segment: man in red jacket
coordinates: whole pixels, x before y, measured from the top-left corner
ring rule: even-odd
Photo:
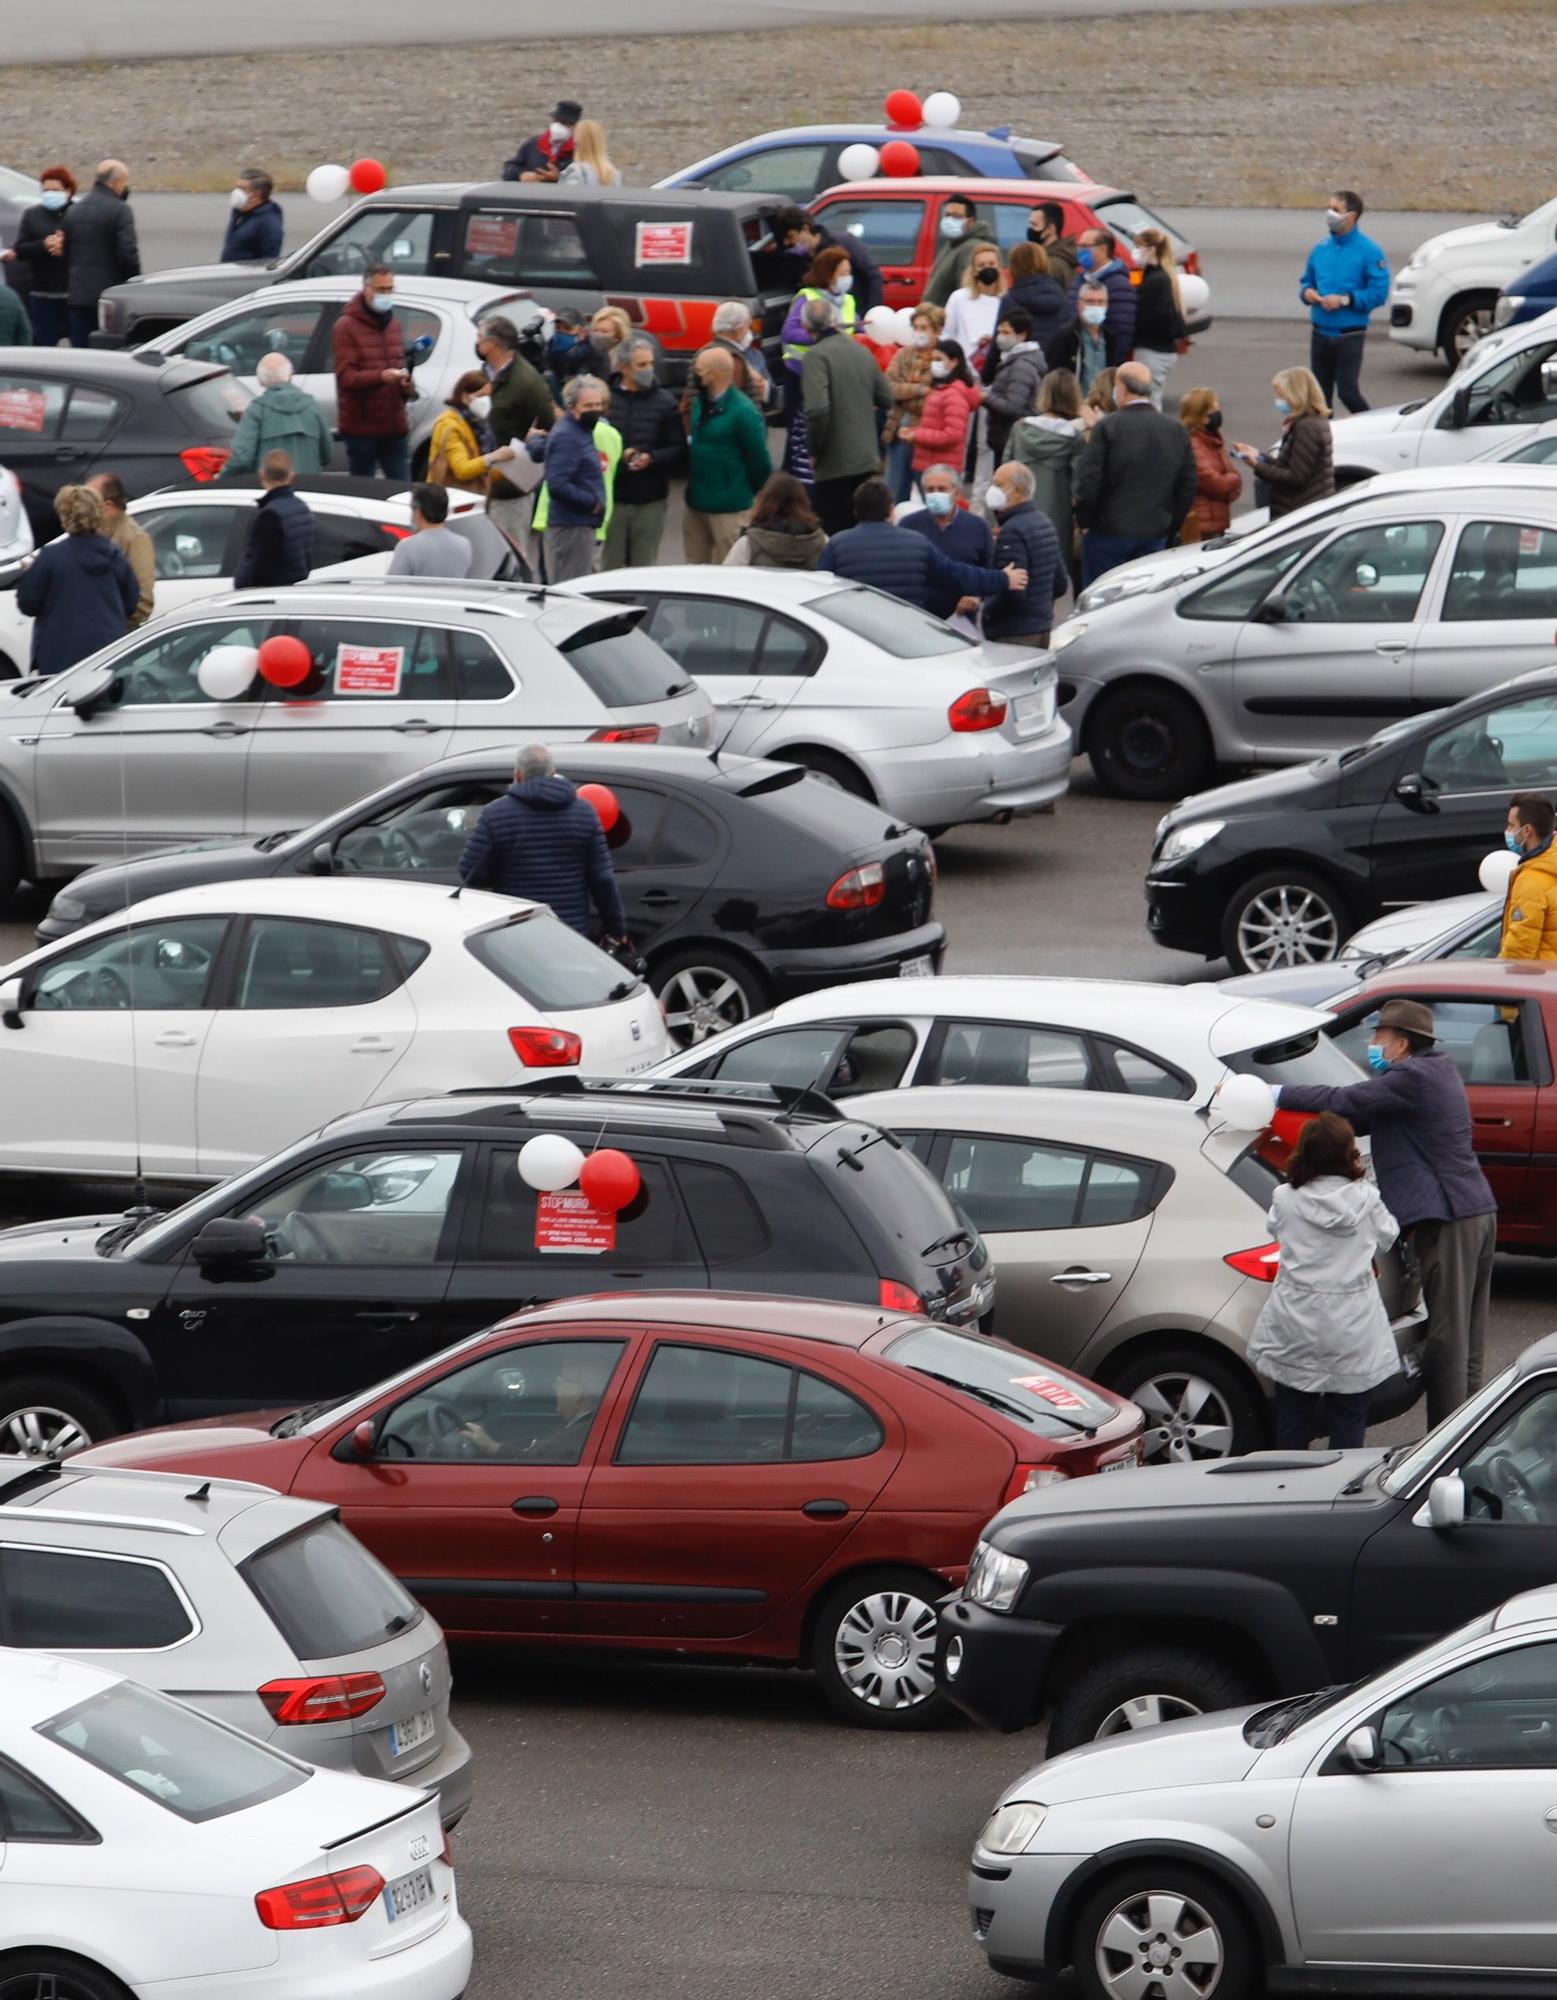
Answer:
[[[332,343],[337,392],[337,421],[346,449],[348,468],[353,476],[372,477],[377,470],[394,481],[410,480],[406,405],[414,393],[405,360],[402,330],[393,313],[394,272],[380,263],[367,268],[361,289],[342,311],[333,330]]]

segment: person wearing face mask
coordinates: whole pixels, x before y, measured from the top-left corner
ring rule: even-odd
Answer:
[[[1006,288],[1006,277],[997,247],[979,243],[966,258],[961,285],[952,295],[947,305],[945,336],[958,344],[977,378],[993,340]]]
[[[997,241],[993,225],[978,216],[973,199],[959,194],[948,195],[943,206],[938,226],[937,253],[923,292],[924,302],[946,307],[954,291],[963,283],[971,250],[979,242],[995,246]]]
[[[255,370],[261,393],[249,401],[238,424],[225,470],[230,473],[253,472],[271,451],[285,451],[299,475],[315,475],[329,466],[334,454],[334,441],[329,426],[313,397],[293,382],[293,365],[285,354],[274,352],[262,355]]]
[[[453,385],[444,407],[435,421],[429,441],[426,477],[429,484],[470,492],[489,493],[499,468],[514,461],[518,448],[512,443],[498,444],[492,426],[493,396],[485,370],[475,369],[462,374]]]
[[[1231,506],[1242,490],[1243,479],[1222,435],[1222,412],[1214,389],[1198,388],[1188,391],[1179,401],[1179,418],[1190,438],[1197,475],[1195,502],[1180,529],[1180,543],[1196,542],[1227,533],[1230,524]]]
[[[1368,322],[1373,312],[1387,302],[1391,272],[1383,249],[1359,228],[1365,203],[1353,189],[1333,192],[1325,213],[1326,235],[1311,251],[1300,280],[1300,300],[1310,309],[1311,331],[1310,367],[1327,405],[1337,399],[1353,414],[1369,408],[1359,382]]]
[[[1078,268],[1076,239],[1064,233],[1065,215],[1063,207],[1058,201],[1045,201],[1035,206],[1030,214],[1026,241],[1045,250],[1051,273],[1063,289],[1068,292],[1076,277]]]
[[[1507,887],[1498,957],[1504,959],[1530,961],[1557,961],[1557,852],[1553,845],[1554,824],[1557,820],[1551,801],[1535,794],[1520,794],[1511,799],[1504,834],[1505,846],[1517,859]]]
[[[676,397],[660,384],[654,347],[645,337],[636,334],[623,343],[612,358],[609,417],[622,440],[622,453],[616,468],[612,508],[600,564],[603,571],[657,564],[668,505],[670,479],[686,468],[687,436]]]
[[[716,346],[729,353],[735,364],[735,386],[765,412],[773,400],[773,381],[760,345],[756,337],[749,308],[739,301],[725,301],[714,310],[709,346]],[[695,368],[690,373],[681,404],[683,419],[688,418],[696,386]]]
[[[807,308],[818,300],[834,306],[836,324],[851,337],[859,321],[859,302],[854,299],[851,255],[847,249],[835,244],[818,250],[790,306],[783,325],[781,351],[784,367],[786,445],[784,466],[810,486],[815,478],[806,432],[802,403],[801,374],[803,361],[816,336],[807,322]]]
[[[1078,295],[1082,286],[1102,286],[1108,306],[1105,319],[1097,323],[1103,330],[1107,365],[1114,369],[1131,357],[1134,348],[1137,296],[1130,267],[1118,254],[1113,235],[1099,226],[1081,232],[1077,249],[1078,276],[1071,290]]]
[[[962,349],[956,341],[943,337],[933,350],[930,368],[931,386],[920,416],[914,424],[900,426],[899,437],[908,439],[913,448],[911,471],[916,478],[931,465],[949,461],[964,466],[980,404],[980,394]]]
[[[1010,310],[997,326],[991,364],[987,366],[984,404],[987,439],[993,460],[997,465],[1004,457],[1013,425],[1034,411],[1040,382],[1048,371],[1043,348],[1035,336],[1030,315],[1024,308]]]
[[[883,372],[866,348],[842,334],[836,303],[830,298],[808,301],[804,317],[813,342],[804,354],[801,389],[807,451],[813,467],[813,498],[822,527],[832,536],[851,525],[853,492],[861,480],[881,471],[881,434],[893,400]]]
[[[1009,461],[997,468],[983,498],[995,528],[995,566],[1008,572],[1024,574],[1026,583],[984,603],[982,628],[985,639],[1037,649],[1047,649],[1054,620],[1054,599],[1064,591],[1067,578],[1060,542],[1052,522],[1035,503],[1035,481],[1027,466]]]
[[[68,260],[67,313],[71,346],[86,348],[98,326],[98,303],[104,291],[140,274],[140,260],[133,213],[129,206],[130,176],[124,163],[110,159],[99,163],[90,192],[62,210],[62,223]]]
[[[1038,390],[1037,413],[1019,420],[1011,432],[1006,454],[1007,460],[1025,466],[1034,479],[1034,502],[1054,527],[1068,577],[1078,572],[1072,492],[1075,467],[1087,443],[1088,431],[1082,420],[1082,400],[1078,379],[1072,370],[1058,367],[1045,375]]]
[[[983,569],[993,568],[994,538],[987,520],[967,507],[965,491],[957,468],[942,462],[928,467],[919,475],[918,490],[924,504],[898,510],[898,525],[929,539],[955,561]],[[932,583],[926,608],[935,616],[948,620],[959,614],[975,617],[982,599],[959,590],[953,583]]]
[[[0,262],[7,263],[9,285],[24,302],[30,317],[31,338],[41,346],[54,347],[67,337],[68,255],[62,217],[76,191],[76,180],[63,165],[43,169],[39,201],[23,212],[13,246],[0,253]],[[27,333],[7,332],[0,344],[29,344]]]
[[[693,564],[722,563],[748,522],[756,494],[764,487],[772,469],[765,424],[752,401],[734,386],[734,358],[724,349],[710,346],[698,355],[695,365],[698,389],[691,416],[684,538],[685,561]]]
[[[240,174],[229,198],[231,210],[221,251],[221,262],[271,262],[281,257],[284,232],[283,211],[273,198],[273,181],[269,174],[259,168],[246,168]]]
[[[549,429],[558,414],[552,391],[538,367],[521,352],[521,335],[513,320],[504,315],[489,315],[478,323],[475,349],[490,385],[491,405],[489,420],[495,444],[520,446],[533,431]],[[487,513],[498,530],[521,551],[533,571],[538,553],[534,543],[532,521],[533,496],[525,482],[535,480],[527,452],[521,466],[518,454],[488,480]],[[531,326],[532,347],[537,331]]]
[[[1149,228],[1136,233],[1135,244],[1143,272],[1137,293],[1134,358],[1149,368],[1153,381],[1152,400],[1155,408],[1162,409],[1165,382],[1178,357],[1179,344],[1187,341],[1188,332],[1171,241],[1161,229]]]
[[[613,471],[621,450],[620,434],[607,421],[609,386],[597,376],[581,375],[571,378],[563,390],[564,415],[547,431],[535,431],[525,439],[525,449],[533,461],[545,464],[545,480],[535,509],[534,530],[542,539],[548,583],[557,584],[592,574],[599,545],[608,525]]]
[[[909,343],[899,348],[885,371],[894,404],[882,434],[887,450],[885,475],[898,503],[906,500],[912,483],[912,438],[900,435],[903,425],[912,426],[919,418],[932,383],[930,371],[935,342],[944,326],[944,314],[939,307],[923,304],[914,310]]]
[[[1265,488],[1273,521],[1334,492],[1332,435],[1329,411],[1319,384],[1310,369],[1298,368],[1281,371],[1272,381],[1273,404],[1283,426],[1282,437],[1272,452],[1266,454],[1245,442],[1234,442],[1231,454],[1247,463]]]
[[[547,129],[522,143],[512,157],[504,163],[501,174],[503,181],[558,182],[563,171],[573,163],[575,152],[575,131],[583,115],[581,104],[563,98],[556,105]]]
[[[459,579],[468,576],[473,556],[472,544],[446,527],[449,505],[447,489],[434,483],[420,482],[412,486],[412,535],[399,541],[389,567],[388,575]]]
[[[855,525],[832,536],[817,567],[848,581],[874,588],[928,611],[933,594],[950,590],[967,594],[978,602],[1023,592],[1028,584],[1027,572],[1014,562],[1007,567],[973,567],[949,557],[941,544],[893,523],[891,494],[883,479],[874,476],[860,482],[850,499]]]
[[[407,405],[415,393],[405,359],[402,329],[393,312],[394,273],[387,265],[373,264],[365,271],[361,288],[341,311],[331,335],[337,395],[337,420],[352,476],[372,477],[376,470],[392,480],[410,481]]]
[[[854,281],[852,291],[860,317],[884,300],[884,281],[874,259],[861,239],[851,234],[840,240],[822,222],[797,205],[788,205],[773,216],[772,225],[775,246],[808,267],[823,250],[841,247],[849,252]]]

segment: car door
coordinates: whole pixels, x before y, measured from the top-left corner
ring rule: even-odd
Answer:
[[[818,217],[845,248],[852,238],[862,242],[882,272],[885,303],[895,308],[916,305],[923,296],[925,276],[936,246],[925,243],[926,226],[931,205],[924,197],[897,197],[884,193],[878,198],[850,197],[827,203],[818,208]]]
[[[88,940],[74,941],[32,964],[22,976],[18,1030],[0,1035],[0,1100],[5,1106],[1,1150],[8,1166],[67,1172],[151,1173],[190,1178],[197,1170],[196,1089],[199,1062],[211,1022],[211,997],[228,922],[223,916],[200,916],[131,924]]]
[[[252,502],[155,499],[134,504],[130,512],[152,542],[156,575],[154,613],[158,618],[230,589],[245,533],[254,513]]]
[[[0,369],[0,460],[16,476],[34,533],[41,542],[57,531],[52,498],[60,486],[71,482],[85,466],[87,454],[79,441],[66,440],[60,433],[68,393],[66,385],[16,366]]]
[[[816,1087],[835,1100],[898,1087],[909,1075],[922,1042],[921,1029],[905,1021],[870,1020],[857,1025],[839,1021],[780,1028],[754,1035],[698,1063],[679,1067],[677,1074],[719,1078],[724,1082],[775,1085],[798,1089]]]
[[[1341,530],[1310,555],[1237,629],[1234,689],[1238,727],[1255,752],[1282,759],[1346,748],[1389,721],[1413,712],[1412,659],[1417,637],[1419,609],[1444,538],[1444,521],[1427,518],[1377,523]]]
[[[1419,709],[1448,706],[1526,670],[1551,663],[1557,612],[1557,529],[1505,518],[1468,520],[1458,525],[1454,551],[1436,603],[1419,626],[1412,671],[1413,696]]]
[[[1417,465],[1460,464],[1484,454],[1495,442],[1506,451],[1531,437],[1539,427],[1557,414],[1557,339],[1547,338],[1506,348],[1488,358],[1477,375],[1446,392],[1444,406],[1437,422],[1416,433],[1420,440]]]
[[[578,1631],[651,1643],[735,1637],[765,1625],[802,1593],[855,1530],[900,1460],[905,1436],[895,1412],[835,1378],[823,1350],[802,1371],[763,1343],[689,1330],[654,1342],[616,1435],[605,1442],[586,1489],[576,1560]]]

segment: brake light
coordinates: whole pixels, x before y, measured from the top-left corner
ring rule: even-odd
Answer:
[[[202,446],[188,448],[180,452],[179,457],[189,475],[199,483],[208,483],[216,479],[225,466],[230,456],[230,451],[226,448]]]
[[[385,1697],[386,1687],[379,1673],[370,1671],[331,1676],[273,1680],[258,1690],[258,1695],[275,1721],[283,1725],[307,1724],[352,1719],[369,1711]]]
[[[1004,699],[988,688],[978,687],[965,692],[948,709],[948,722],[953,733],[971,733],[999,727],[1005,720],[1007,705]]]
[[[454,1860],[451,1833],[449,1829],[444,1827],[442,1837],[442,1845],[440,1860],[447,1867],[454,1868]]]
[[[388,539],[398,542],[410,538],[415,532],[412,528],[404,526],[385,523],[380,523],[380,533]]]
[[[877,907],[885,898],[884,870],[880,862],[870,862],[849,870],[838,878],[826,894],[826,907],[838,910],[851,910]]]
[[[644,744],[657,742],[661,735],[660,725],[647,724],[606,728],[594,731],[588,740],[599,742]]]
[[[923,1299],[907,1285],[902,1282],[882,1277],[879,1281],[878,1302],[880,1308],[887,1311],[900,1312],[923,1313],[926,1309]]]
[[[1226,1255],[1223,1261],[1243,1275],[1265,1282],[1272,1282],[1276,1279],[1279,1262],[1279,1243],[1271,1242],[1266,1244]]]
[[[1070,1474],[1055,1466],[1032,1466],[1018,1465],[1006,1490],[1001,1505],[1008,1504],[1028,1493],[1069,1480]]]
[[[261,1891],[254,1898],[261,1924],[273,1930],[307,1930],[356,1922],[372,1907],[385,1888],[384,1878],[371,1865],[360,1866]]]
[[[582,1046],[581,1039],[577,1034],[552,1028],[532,1027],[511,1027],[507,1032],[513,1050],[524,1066],[543,1068],[576,1066],[581,1058]]]

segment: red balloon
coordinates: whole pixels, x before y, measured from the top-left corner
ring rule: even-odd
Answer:
[[[918,175],[920,171],[920,158],[916,147],[907,141],[892,140],[881,148],[879,165],[881,174],[891,177],[908,177]]]
[[[609,833],[621,817],[620,804],[614,792],[607,787],[596,783],[586,783],[578,787],[578,796],[592,807],[600,821],[603,830]]]
[[[629,1156],[617,1149],[606,1148],[595,1151],[587,1157],[579,1175],[579,1188],[595,1207],[616,1212],[626,1207],[637,1197],[642,1185],[639,1169]]]
[[[388,175],[381,162],[371,157],[364,157],[352,163],[348,171],[349,184],[356,193],[366,196],[382,190],[387,184]]]
[[[301,685],[313,671],[314,663],[309,649],[296,636],[276,635],[266,640],[259,649],[259,668],[262,677],[271,685],[291,690]]]
[[[884,108],[887,121],[894,126],[902,128],[917,128],[923,123],[923,110],[921,101],[917,94],[904,88],[898,88],[890,92],[885,99]]]

